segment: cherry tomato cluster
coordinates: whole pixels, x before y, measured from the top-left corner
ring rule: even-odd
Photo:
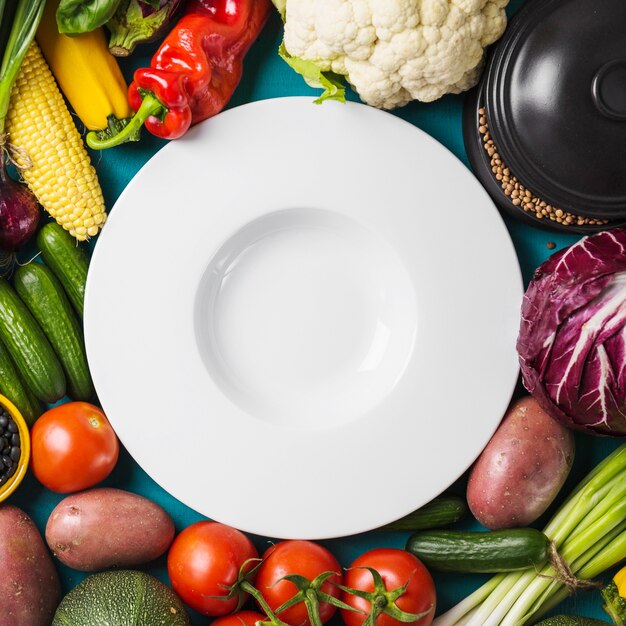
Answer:
[[[404,550],[389,548],[374,549],[358,557],[344,573],[335,557],[324,547],[311,541],[289,540],[272,545],[260,559],[253,543],[240,531],[216,522],[203,521],[190,525],[175,538],[168,555],[168,571],[172,587],[185,603],[202,614],[219,618],[213,621],[214,626],[254,626],[260,623],[269,626],[320,626],[328,621],[338,609],[346,626],[399,626],[403,623],[411,623],[417,626],[429,626],[434,618],[436,598],[433,580],[428,571],[416,557]],[[242,610],[249,596],[253,597],[257,610]]]

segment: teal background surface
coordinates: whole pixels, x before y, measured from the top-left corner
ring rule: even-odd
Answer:
[[[282,26],[277,16],[273,16],[261,36],[247,56],[243,80],[227,108],[258,100],[293,95],[315,95],[315,91],[311,89],[279,59],[276,53],[282,34]],[[142,141],[92,155],[104,191],[107,207],[111,208],[121,192],[134,175],[164,143],[145,132]],[[461,130],[462,96],[449,96],[430,104],[413,103],[393,113],[419,127],[437,139],[467,165]],[[122,450],[120,462],[104,484],[140,493],[161,504],[173,517],[178,531],[203,517],[162,490],[134,461],[127,451]],[[541,230],[506,219],[506,224],[517,251],[526,284],[537,266],[551,254],[547,244],[552,241],[559,249],[577,240],[578,236]],[[347,567],[356,556],[368,549],[381,546],[403,547],[408,533],[370,533],[323,542],[335,553],[342,565]],[[10,501],[28,511],[43,532],[49,512],[63,497],[44,489],[30,473]],[[566,494],[586,472],[621,442],[615,440],[578,435],[575,466],[562,493]],[[485,580],[485,576],[435,575],[437,588],[439,611],[449,608]],[[603,618],[599,593],[579,593],[563,603],[556,612]],[[273,493],[271,485],[259,484],[252,473],[248,482],[233,485],[233,498],[239,498],[242,506],[246,506],[246,490],[266,489],[271,498],[290,496]],[[129,80],[135,67],[146,65],[156,45],[140,47],[134,56],[121,62],[122,69]],[[171,209],[172,236],[183,235],[186,218],[184,201]],[[320,486],[337,483],[342,478],[334,474],[329,461],[325,472],[322,466],[314,468]],[[58,564],[65,592],[76,584],[85,576]],[[391,498],[403,488],[401,481],[389,486],[389,492],[372,498],[373,506],[385,507],[385,499]],[[446,235],[454,227],[442,213],[440,230],[437,234],[442,250],[446,249]],[[165,562],[163,558],[143,569],[167,581]],[[171,262],[167,250],[150,251],[150,261],[156,269],[161,262]],[[463,476],[450,490],[463,494],[466,480]],[[260,552],[266,547],[270,538],[253,537]],[[194,624],[209,624],[209,619],[192,613]],[[139,233],[136,246],[144,246],[148,256],[149,244]],[[350,159],[350,146],[332,146],[328,149],[345,150],[345,158]],[[375,454],[370,458],[354,459],[355,463],[376,463]],[[403,481],[421,481],[423,476],[402,476]],[[512,13],[522,4],[519,0],[511,4],[508,12]],[[319,518],[334,515],[333,511],[319,510]],[[211,194],[211,184],[221,184],[217,181],[207,183],[207,196]],[[478,524],[469,522],[463,527],[479,529]],[[415,444],[415,455],[421,454],[418,440]],[[536,525],[541,528],[550,511]],[[481,223],[476,221],[476,233],[480,233]],[[103,333],[116,331],[105,327]],[[358,100],[351,92],[348,98]],[[460,324],[463,311],[458,311]],[[174,432],[170,436],[186,436]],[[322,175],[318,184],[325,184]],[[229,468],[224,468],[225,479]],[[89,245],[97,245],[97,239]]]

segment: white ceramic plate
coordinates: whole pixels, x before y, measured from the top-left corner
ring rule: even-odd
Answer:
[[[192,129],[185,137],[166,146],[143,167],[120,197],[96,246],[88,279],[85,318],[88,357],[99,398],[121,440],[140,465],[170,493],[202,514],[252,533],[282,538],[328,538],[369,530],[407,514],[441,492],[466,470],[492,435],[509,402],[518,372],[515,348],[522,284],[515,252],[500,217],[482,187],[456,158],[425,133],[392,115],[358,104],[314,106],[309,98],[286,98],[253,103],[230,110]]]

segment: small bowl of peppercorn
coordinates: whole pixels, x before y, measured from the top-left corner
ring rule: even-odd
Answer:
[[[0,501],[4,500],[12,494],[21,482],[27,471],[30,457],[30,437],[28,427],[23,417],[13,403],[5,397],[0,394]]]

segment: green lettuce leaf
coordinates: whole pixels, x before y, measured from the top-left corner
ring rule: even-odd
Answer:
[[[345,84],[342,76],[330,71],[323,71],[314,61],[306,60],[291,55],[287,50],[283,41],[279,48],[279,56],[296,72],[301,75],[310,86],[324,89],[323,93],[313,102],[316,104],[320,104],[327,100],[335,100],[344,103],[346,102],[345,93]],[[281,0],[273,0],[275,4]]]
[[[278,11],[284,23],[285,21],[287,0],[272,0],[272,2]]]

